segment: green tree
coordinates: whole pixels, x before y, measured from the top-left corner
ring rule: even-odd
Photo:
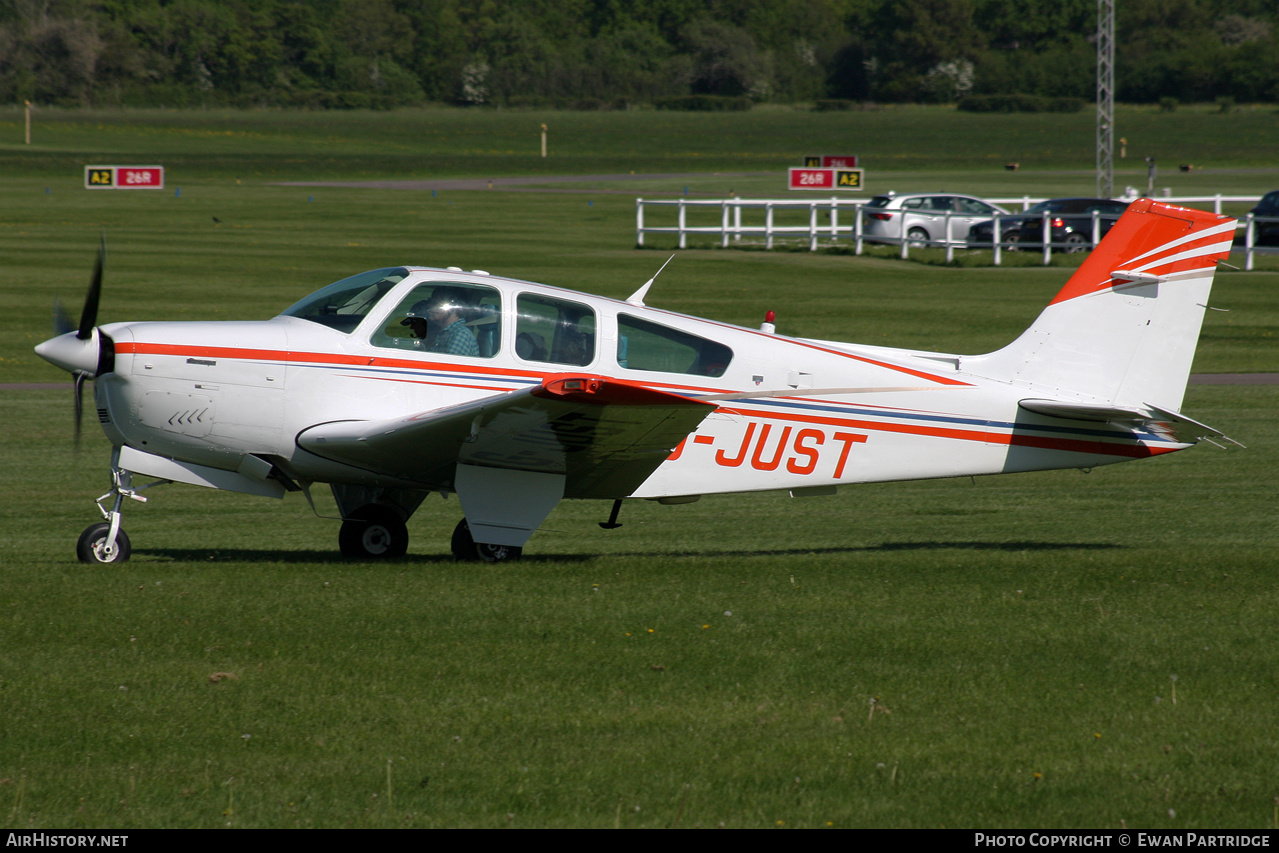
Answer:
[[[772,92],[772,69],[768,57],[759,51],[753,38],[743,28],[704,18],[689,23],[681,34],[681,41],[692,62],[693,69],[691,87],[693,93],[726,96],[749,96],[759,99],[765,98]]]
[[[73,106],[91,104],[97,60],[102,48],[102,42],[95,27],[85,21],[37,17],[26,21],[17,21],[0,27],[0,96],[13,100],[28,100]]]
[[[871,24],[877,35],[873,56],[875,67],[871,82],[874,97],[886,100],[931,100],[937,97],[937,89],[929,79],[930,72],[935,72],[942,63],[975,59],[983,46],[983,37],[973,23],[973,6],[969,0],[917,0],[910,3],[882,3],[874,14]]]
[[[631,101],[646,101],[661,96],[686,93],[693,77],[693,63],[687,56],[677,55],[672,46],[663,39],[654,25],[632,22],[600,32],[589,44],[587,57],[590,67],[598,69],[599,88],[592,96],[609,99],[619,98]]]

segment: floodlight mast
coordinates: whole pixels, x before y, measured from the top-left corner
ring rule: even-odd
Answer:
[[[1098,0],[1097,70],[1096,121],[1097,147],[1097,196],[1107,198],[1113,198],[1114,83],[1114,0]]]

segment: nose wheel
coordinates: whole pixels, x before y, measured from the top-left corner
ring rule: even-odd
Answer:
[[[121,508],[125,498],[145,503],[147,498],[139,495],[132,485],[130,472],[113,466],[112,473],[113,488],[95,501],[105,520],[89,526],[81,535],[77,544],[77,558],[85,564],[103,564],[124,563],[131,555],[131,542],[121,526]],[[112,498],[112,508],[108,511],[102,503]],[[159,481],[140,487],[144,489],[151,485],[158,485],[169,481]]]
[[[77,546],[77,555],[80,562],[88,564],[103,564],[122,563],[128,560],[131,554],[131,543],[123,529],[116,529],[114,538],[111,534],[111,524],[107,522],[99,522],[90,526],[81,534]]]

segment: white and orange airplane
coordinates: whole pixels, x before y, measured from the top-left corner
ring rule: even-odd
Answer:
[[[668,312],[643,304],[651,280],[625,302],[454,268],[394,267],[362,273],[324,287],[268,321],[96,324],[102,256],[78,328],[38,345],[37,354],[83,379],[93,377],[98,418],[111,443],[112,490],[97,501],[104,518],[81,535],[77,554],[88,563],[127,560],[131,544],[120,525],[122,503],[156,482],[181,482],[276,498],[329,483],[343,520],[338,541],[344,555],[363,558],[400,557],[409,545],[406,522],[430,493],[457,494],[463,514],[451,546],[459,559],[513,559],[562,498],[612,499],[611,527],[624,498],[684,503],[709,493],[788,489],[792,495],[830,494],[838,485],[1095,466],[1168,453],[1223,434],[1179,413],[1217,262],[1230,253],[1234,219],[1142,199],[1131,207],[1026,332],[1002,349],[984,355],[960,355],[794,338]],[[134,488],[137,474],[157,480]]]

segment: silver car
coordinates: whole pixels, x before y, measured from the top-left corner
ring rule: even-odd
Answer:
[[[872,198],[863,208],[863,232],[866,240],[898,243],[904,238],[912,246],[945,245],[947,230],[947,217],[950,221],[950,240],[952,244],[965,244],[970,229],[974,224],[990,221],[996,214],[1007,215],[1009,211],[978,198],[966,195],[939,193],[923,193],[901,194],[891,192]]]

